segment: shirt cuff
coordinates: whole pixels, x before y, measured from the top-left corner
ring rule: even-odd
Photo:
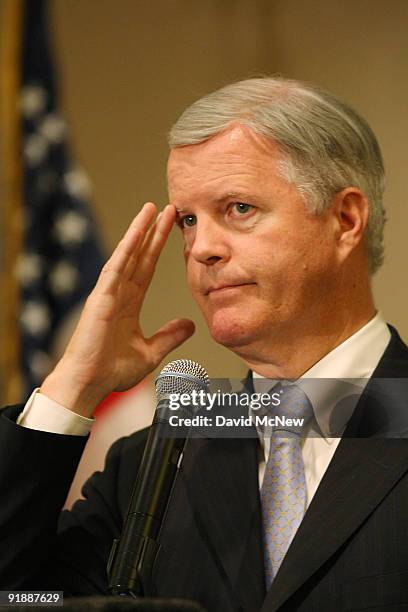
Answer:
[[[53,433],[71,435],[85,436],[89,434],[94,420],[75,413],[39,392],[39,388],[36,388],[31,395],[26,404],[23,411],[18,417],[17,424],[27,428]]]

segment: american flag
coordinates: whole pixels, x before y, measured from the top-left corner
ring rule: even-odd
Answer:
[[[68,144],[67,125],[58,110],[57,92],[48,31],[46,0],[10,0],[2,24],[2,38],[6,40],[8,49],[4,83],[9,112],[1,127],[7,142],[5,193],[1,223],[3,253],[2,262],[5,269],[3,287],[6,298],[2,305],[1,330],[5,340],[1,345],[1,381],[4,387],[3,402],[13,403],[26,399],[34,387],[39,386],[55,362],[55,345],[59,340],[62,348],[61,336],[67,320],[75,318],[83,301],[94,286],[104,259],[89,205],[89,184],[83,172],[73,163]],[[95,412],[96,420],[69,495],[66,506],[71,505],[80,494],[82,484],[93,471],[102,469],[106,452],[114,440],[150,424],[154,407],[152,384],[149,378],[127,392],[110,394]],[[20,78],[13,77],[18,71]]]
[[[58,109],[56,85],[49,41],[46,6],[45,0],[25,0],[24,7],[22,36],[20,109],[21,117],[23,216],[24,223],[21,252],[17,262],[17,274],[20,290],[21,369],[24,386],[23,398],[42,382],[52,365],[51,352],[54,341],[64,320],[85,298],[94,285],[103,262],[102,251],[88,203],[89,185],[86,176],[73,162],[69,149],[66,124]]]

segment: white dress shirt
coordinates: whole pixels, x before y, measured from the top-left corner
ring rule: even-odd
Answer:
[[[309,369],[297,382],[305,392],[312,405],[315,418],[302,442],[302,456],[304,462],[308,507],[333,456],[357,402],[380,360],[389,342],[391,334],[381,314],[377,313],[375,317]],[[260,436],[261,448],[259,460],[259,485],[262,486],[266,463],[270,448],[270,438]],[[262,377],[253,371],[253,382],[255,391],[265,391],[265,387],[259,388]],[[350,388],[353,392],[353,401],[338,408],[340,399],[350,395]]]
[[[358,399],[381,358],[390,339],[390,332],[381,314],[377,313],[375,317],[341,344],[325,356],[304,374],[298,381],[306,393],[313,407],[315,419],[302,443],[302,453],[305,469],[307,493],[307,505],[309,505],[332,458]],[[54,433],[74,435],[88,435],[94,420],[78,415],[42,394],[36,389],[31,395],[18,419],[17,424],[25,427]],[[335,409],[344,392],[349,386],[349,379],[353,379],[353,389],[358,389],[355,403],[340,411]],[[262,485],[265,468],[265,461],[269,455],[270,439],[261,437],[261,451],[259,459],[259,485]],[[255,392],[260,384],[261,376],[254,372],[253,377]],[[315,379],[324,379],[320,384],[315,384]]]

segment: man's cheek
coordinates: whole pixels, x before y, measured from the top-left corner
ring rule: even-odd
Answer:
[[[202,291],[198,282],[197,278],[187,276],[187,284],[191,295],[197,305],[202,313],[207,318],[206,316],[210,308],[209,299],[208,301],[208,296],[203,295]]]
[[[187,285],[191,294],[197,302],[201,294],[199,290],[199,281],[197,273],[194,269],[195,267],[188,256],[185,256],[186,270],[186,277]]]
[[[186,264],[188,262],[187,261],[191,255],[191,250],[194,243],[194,236],[193,232],[184,232],[183,235],[183,253]]]
[[[184,242],[183,247],[183,255],[186,266],[187,266],[190,250],[186,242]]]

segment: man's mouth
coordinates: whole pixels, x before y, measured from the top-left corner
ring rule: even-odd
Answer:
[[[237,290],[246,286],[255,285],[255,283],[245,282],[241,283],[227,283],[216,285],[209,287],[205,293],[206,295],[213,294],[218,294],[225,293],[229,291]]]

